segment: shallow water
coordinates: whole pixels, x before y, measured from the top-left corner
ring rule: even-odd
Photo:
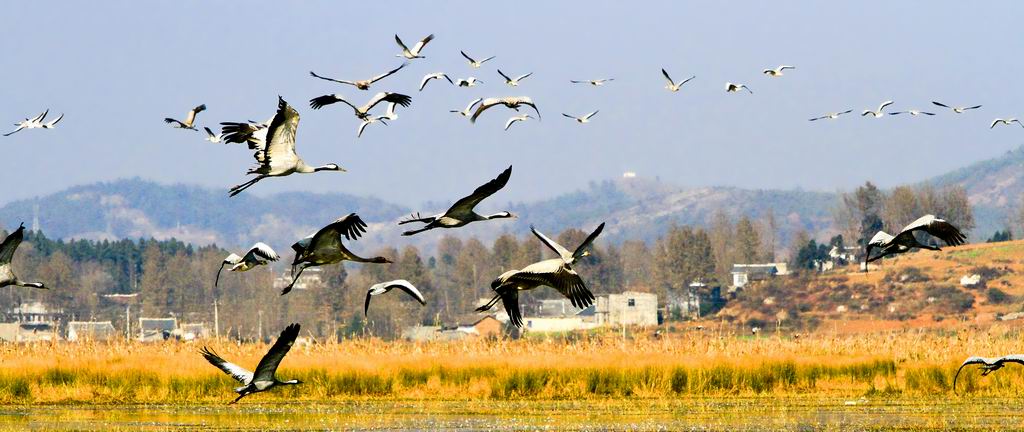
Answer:
[[[1015,399],[951,398],[913,398],[858,400],[812,397],[709,398],[554,401],[363,401],[328,403],[307,402],[263,404],[251,401],[233,406],[175,406],[163,405],[137,406],[56,406],[0,407],[0,430],[353,430],[677,430],[1003,430],[1024,429],[1023,402]]]

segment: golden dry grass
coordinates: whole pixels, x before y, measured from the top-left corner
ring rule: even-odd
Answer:
[[[360,340],[295,347],[278,372],[282,378],[299,378],[306,384],[251,397],[260,401],[297,400],[321,401],[375,398],[434,400],[485,399],[669,398],[689,395],[818,394],[844,397],[874,393],[948,395],[953,374],[967,354],[993,355],[1016,352],[1022,334],[1013,328],[993,327],[987,330],[935,331],[903,331],[856,335],[818,333],[798,338],[763,336],[756,338],[718,334],[714,331],[673,334],[657,339],[638,334],[626,339],[609,333],[573,340],[560,339],[418,343]],[[0,345],[0,402],[10,404],[93,403],[214,403],[229,400],[234,382],[207,363],[197,352],[199,345],[183,343],[139,344],[135,343],[89,344]],[[974,369],[961,375],[961,389],[989,394],[1014,394],[1024,386],[1024,375],[1012,367],[982,379]],[[225,341],[208,341],[224,358],[252,369],[267,348],[263,345],[239,345]]]

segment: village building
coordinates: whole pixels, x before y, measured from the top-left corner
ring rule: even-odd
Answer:
[[[6,311],[6,315],[9,322],[0,324],[0,340],[11,342],[34,342],[59,340],[60,337],[57,332],[58,323],[64,311],[51,309],[43,303],[37,301],[29,303],[23,303]]]
[[[292,289],[303,290],[313,288],[323,284],[322,269],[317,267],[311,267],[303,270],[299,277],[295,282]],[[291,273],[284,273],[273,279],[273,287],[277,290],[282,290],[293,282]]]
[[[67,329],[67,340],[72,342],[83,341],[108,341],[113,339],[118,335],[111,321],[94,322],[76,321],[68,322]]]
[[[139,341],[144,342],[154,342],[163,341],[169,339],[177,328],[177,318],[139,318],[139,328],[140,330]]]
[[[764,264],[734,264],[730,273],[732,277],[732,284],[730,287],[730,293],[743,288],[750,282],[764,280],[777,276],[789,275],[787,263],[766,263]]]

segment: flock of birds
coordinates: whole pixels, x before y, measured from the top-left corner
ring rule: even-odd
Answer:
[[[205,126],[206,140],[215,143],[244,143],[253,151],[256,164],[246,173],[255,177],[230,189],[229,196],[235,196],[266,178],[324,171],[347,171],[334,162],[312,167],[296,153],[296,132],[300,118],[299,113],[280,96],[276,113],[266,121],[222,122],[219,135]],[[491,284],[495,296],[476,310],[482,312],[490,310],[500,301],[513,325],[522,328],[523,320],[519,304],[519,293],[543,286],[552,287],[581,309],[593,304],[595,298],[573,266],[590,253],[590,247],[606,226],[602,223],[572,252],[531,226],[532,233],[558,256],[500,274]],[[288,295],[306,268],[340,263],[344,261],[372,264],[392,263],[387,257],[362,257],[347,249],[346,242],[358,241],[368,225],[354,212],[332,222],[293,244],[294,257],[291,264],[292,281],[282,290],[281,295]],[[284,330],[253,372],[229,362],[204,346],[201,353],[206,360],[242,384],[233,390],[239,395],[231,404],[248,395],[280,386],[302,384],[297,380],[280,381],[276,377],[276,370],[298,336],[301,324],[293,323]],[[866,244],[865,265],[886,256],[905,253],[917,249],[939,250],[934,242],[920,242],[915,234],[928,234],[951,246],[962,245],[967,238],[953,225],[932,215],[925,215],[894,236],[880,231]],[[474,210],[480,202],[504,188],[511,178],[512,170],[510,165],[506,170],[457,201],[444,212],[425,217],[417,213],[397,224],[421,223],[420,227],[402,233],[408,236],[439,228],[458,228],[474,222],[517,217],[507,210],[484,216]],[[328,94],[312,98],[308,105],[315,110],[339,103],[349,106],[358,122],[357,137],[361,137],[368,125],[398,120],[397,107],[410,107],[413,98],[404,94],[384,91],[377,93],[361,106],[357,106],[340,94]],[[422,52],[435,36],[423,37],[411,49],[395,34],[404,64],[364,80],[335,79],[309,71],[314,78],[366,91],[381,81],[401,71],[412,61],[426,58]],[[268,244],[258,242],[242,255],[232,253],[223,259],[215,278],[216,287],[226,266],[230,272],[243,272],[278,261],[281,257]],[[529,106],[541,121],[540,110],[529,96],[476,98],[461,110],[450,110],[474,123],[484,112],[501,105],[516,112]],[[23,223],[0,244],[0,287],[13,286],[48,289],[42,282],[27,282],[16,277],[11,264],[15,251],[23,240],[25,229]],[[424,295],[406,279],[373,284],[366,293],[364,314],[368,313],[371,299],[396,289],[404,292],[421,304],[427,304]],[[444,80],[455,87],[474,87],[484,82],[473,76],[454,80],[443,71],[423,75],[419,85],[420,92],[431,82]],[[9,136],[25,129],[53,129],[64,116],[46,122],[49,110],[15,124],[17,129],[3,136]],[[1008,362],[1024,363],[1024,356],[1010,356],[997,359],[971,357],[961,365],[982,364],[985,376]],[[174,128],[198,131],[197,116],[207,108],[204,103],[188,111],[183,120],[164,118],[165,122]],[[903,114],[932,116],[936,114],[919,110],[884,112],[894,102],[886,101],[874,110],[864,110],[862,116],[880,117]],[[667,90],[677,93],[696,76],[677,82],[662,68]],[[533,72],[513,77],[497,69],[498,73],[508,87],[519,87]],[[763,70],[764,75],[775,79],[796,68],[789,64]],[[614,78],[570,80],[574,84],[600,87],[612,82]],[[476,58],[460,50],[471,68],[478,69],[496,57]],[[599,110],[580,115],[561,114],[580,124],[590,123]],[[726,93],[753,92],[746,84],[726,82]],[[534,118],[531,114],[517,114],[507,119],[504,128]],[[961,107],[932,102],[957,114],[976,109],[981,105]],[[990,126],[1016,124],[1024,127],[1016,118],[996,118]],[[826,114],[809,120],[836,119],[852,110]],[[384,114],[374,114],[373,109],[385,105]]]

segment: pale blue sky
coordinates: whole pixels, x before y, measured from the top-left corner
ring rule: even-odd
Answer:
[[[246,148],[209,144],[201,133],[171,129],[161,121],[166,116],[182,118],[188,109],[203,102],[210,108],[199,117],[199,125],[270,117],[280,93],[302,113],[297,150],[311,164],[335,162],[349,169],[348,174],[324,173],[263,181],[247,194],[293,190],[332,191],[375,196],[405,204],[456,199],[512,163],[516,172],[497,202],[546,198],[630,170],[684,186],[727,185],[754,188],[844,189],[870,179],[887,186],[915,181],[1002,153],[1024,142],[1024,128],[987,128],[993,117],[1024,116],[1024,95],[1016,81],[1022,71],[1022,3],[916,2],[658,2],[368,2],[356,9],[343,2],[9,2],[0,16],[3,82],[0,86],[0,123],[8,125],[48,108],[67,115],[56,131],[28,130],[0,140],[6,165],[0,173],[0,202],[53,192],[72,185],[132,176],[226,188],[241,181],[252,160]],[[355,139],[356,120],[344,106],[310,111],[307,100],[321,94],[342,93],[360,104],[378,90],[406,92],[414,101],[390,127],[369,127],[362,139]],[[501,128],[512,112],[493,108],[474,126],[451,112],[477,96],[529,95],[539,104],[544,121],[517,124],[507,133]],[[397,66],[395,32],[410,44],[430,32],[438,37],[423,51],[428,56],[365,92],[310,78],[309,70],[333,77],[363,79]],[[878,120],[851,115],[834,122],[806,122],[828,111],[873,108],[885,99],[895,99],[894,109],[938,110],[930,100],[985,107],[959,116],[943,111],[931,118],[899,116]],[[456,77],[476,76],[486,83],[469,90],[432,82],[423,93],[415,90],[422,75],[438,70]],[[679,93],[666,92],[659,70],[664,66],[677,79],[698,76]],[[496,67],[510,74],[535,73],[516,90],[501,83]],[[783,63],[798,66],[780,79],[765,78],[760,70]],[[459,55],[460,49],[476,56],[498,56],[475,71]],[[617,78],[604,88],[569,85],[568,79]],[[600,108],[592,123],[580,127],[559,113],[583,114]],[[725,94],[725,81],[747,83],[755,94]]]

